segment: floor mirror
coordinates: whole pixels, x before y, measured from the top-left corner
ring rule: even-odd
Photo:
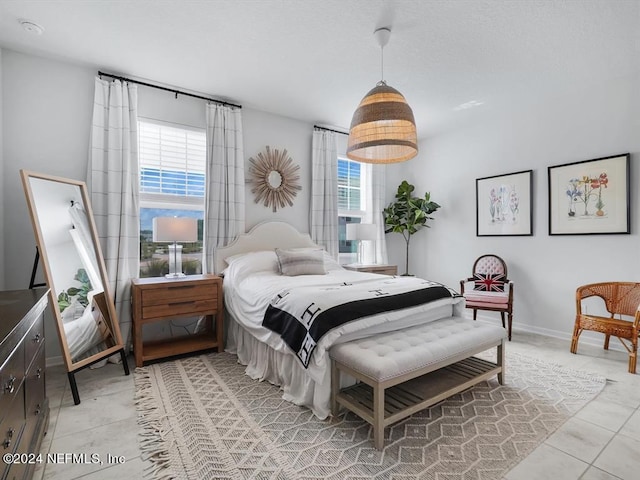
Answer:
[[[112,296],[109,291],[109,283],[85,182],[22,170],[21,175],[37,246],[37,253],[50,293],[50,302],[57,325],[62,352],[75,405],[80,401],[75,375],[78,371],[95,364],[115,354],[120,354],[125,375],[130,375],[123,342]]]

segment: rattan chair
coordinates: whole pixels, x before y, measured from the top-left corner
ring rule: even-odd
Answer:
[[[578,288],[576,292],[576,317],[570,352],[576,354],[580,335],[585,330],[600,332],[605,335],[604,346],[605,350],[609,348],[609,340],[612,335],[618,338],[629,354],[629,373],[636,373],[637,353],[640,318],[640,283],[626,282],[605,282],[585,285]],[[599,297],[603,300],[610,317],[591,315],[582,312],[582,301],[593,296]]]
[[[475,260],[472,270],[472,276],[460,281],[461,293],[465,298],[467,308],[473,309],[473,319],[476,320],[478,310],[495,311],[500,312],[503,328],[505,328],[505,312],[508,318],[507,330],[509,342],[511,340],[512,328],[514,283],[507,278],[507,265],[501,257],[493,254],[485,254]]]

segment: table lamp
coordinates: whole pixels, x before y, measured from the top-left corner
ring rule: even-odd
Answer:
[[[354,240],[358,242],[358,264],[364,264],[364,251],[362,247],[362,241],[374,241],[376,238],[376,224],[351,223],[346,225],[346,240]]]
[[[181,257],[182,245],[178,245],[177,242],[195,242],[198,240],[197,235],[197,219],[193,218],[163,217],[157,217],[153,219],[153,242],[173,242],[173,245],[169,245],[169,274],[166,275],[167,278],[176,278],[186,276],[182,271],[182,261]]]

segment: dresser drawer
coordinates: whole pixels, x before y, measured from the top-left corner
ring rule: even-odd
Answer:
[[[7,476],[0,477],[4,480],[23,480],[26,471],[29,464],[23,463],[15,463],[10,465],[5,475]],[[1,474],[1,468],[0,471]]]
[[[20,343],[11,354],[4,365],[1,366],[0,377],[0,422],[6,417],[10,404],[16,399],[21,403],[23,403],[21,398],[22,392],[20,388],[23,382],[25,373],[24,344]]]
[[[142,292],[142,306],[145,307],[157,305],[165,305],[185,301],[210,300],[217,301],[217,287],[215,282],[207,283],[198,282],[198,284],[184,285],[168,285],[158,286],[151,289],[144,289]]]
[[[25,454],[30,453],[29,449],[33,434],[34,428],[28,429],[28,422],[24,428],[22,433],[18,439],[16,439],[16,445],[14,450],[16,454]],[[21,462],[17,462],[11,465],[5,480],[24,480],[24,475],[31,465],[26,462],[22,461]]]
[[[45,398],[45,362],[44,349],[40,349],[32,363],[30,368],[27,373],[25,381],[25,403],[27,420],[34,416],[38,415],[42,412]]]
[[[43,315],[40,315],[29,330],[24,340],[25,348],[25,367],[28,368],[40,347],[44,342],[44,326]]]
[[[25,423],[24,414],[24,402],[22,389],[18,390],[19,395],[8,407],[6,411],[7,414],[0,424],[0,454],[11,453],[15,452]]]

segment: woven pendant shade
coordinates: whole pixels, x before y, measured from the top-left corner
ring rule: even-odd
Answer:
[[[350,128],[347,153],[347,157],[358,162],[381,164],[403,162],[416,156],[418,151],[416,127],[412,110],[401,93],[384,82],[379,82],[363,99],[354,113]]]

